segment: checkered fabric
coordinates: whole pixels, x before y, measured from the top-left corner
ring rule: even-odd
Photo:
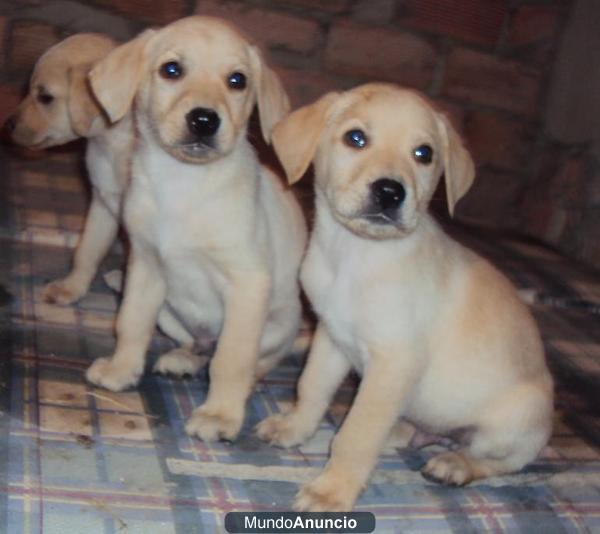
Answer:
[[[66,274],[88,202],[79,159],[69,152],[57,152],[37,160],[22,160],[0,153],[0,282],[9,292],[0,292],[0,527],[1,533],[189,533],[223,531],[223,515],[229,511],[287,510],[300,483],[326,462],[329,440],[346,412],[355,387],[351,379],[342,386],[317,435],[306,445],[286,452],[261,443],[252,433],[253,426],[266,416],[285,408],[292,400],[303,357],[294,354],[259,384],[249,403],[247,419],[239,439],[234,444],[206,443],[186,436],[183,425],[194,408],[202,402],[207,390],[206,372],[195,380],[173,380],[146,373],[137,389],[117,395],[84,383],[83,372],[95,357],[110,355],[115,343],[113,328],[117,299],[97,276],[89,295],[75,306],[61,307],[42,303],[38,295],[45,282]],[[440,446],[401,450],[386,448],[370,485],[359,501],[356,509],[375,512],[378,532],[490,531],[499,532],[600,532],[600,451],[594,444],[600,441],[597,392],[600,381],[600,334],[598,314],[592,304],[600,302],[600,277],[543,248],[511,237],[453,227],[458,237],[490,258],[522,288],[534,290],[534,309],[543,333],[550,364],[559,384],[554,438],[538,460],[521,473],[481,482],[459,489],[442,487],[424,480],[418,471]],[[173,345],[157,333],[150,350],[150,362]],[[117,245],[99,272],[122,266],[122,256]]]

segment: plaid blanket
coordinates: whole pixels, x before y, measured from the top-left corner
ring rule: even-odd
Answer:
[[[12,533],[75,533],[90,532],[191,533],[224,531],[223,518],[228,511],[287,510],[299,485],[326,462],[330,439],[349,407],[355,384],[351,378],[342,386],[316,436],[307,445],[286,451],[264,445],[251,433],[255,423],[293,402],[295,384],[302,365],[302,355],[293,355],[261,382],[251,398],[243,431],[236,443],[205,443],[187,436],[182,428],[191,411],[202,402],[207,390],[207,374],[192,380],[177,381],[147,373],[136,390],[116,394],[86,385],[82,373],[95,357],[111,354],[115,343],[112,327],[118,300],[97,276],[89,294],[75,306],[61,307],[43,303],[38,296],[44,283],[67,272],[88,202],[78,157],[59,151],[39,160],[20,160],[0,153],[0,287],[0,503],[0,531]],[[371,484],[358,502],[357,509],[376,513],[378,532],[488,531],[600,532],[600,427],[597,392],[600,381],[599,276],[541,247],[509,236],[453,226],[456,236],[494,261],[521,288],[527,289],[543,334],[550,364],[557,381],[556,425],[551,442],[534,464],[517,474],[476,483],[461,489],[442,487],[423,480],[418,471],[438,447],[399,450],[390,445],[382,455]],[[157,333],[150,349],[150,362],[173,345]],[[122,266],[124,255],[117,244],[99,272]]]

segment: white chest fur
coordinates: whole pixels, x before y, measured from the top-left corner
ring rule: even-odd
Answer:
[[[400,358],[404,341],[418,339],[418,333],[428,327],[438,306],[432,304],[439,296],[440,279],[444,274],[435,253],[429,256],[431,260],[422,265],[415,259],[421,256],[415,250],[424,240],[410,236],[401,239],[380,241],[359,237],[334,220],[327,207],[321,205],[301,275],[303,285],[316,312],[326,327],[330,336],[359,372],[367,365],[371,356],[369,347],[380,346],[398,348],[398,353],[390,356]]]
[[[208,165],[194,165],[177,162],[160,150],[141,150],[134,155],[131,184],[126,198],[124,219],[132,240],[157,258],[167,285],[167,300],[190,328],[207,327],[215,333],[220,329],[223,317],[223,298],[229,283],[227,267],[233,264],[232,258],[243,259],[248,252],[246,232],[254,226],[252,203],[256,177],[246,171],[241,178],[235,168],[225,160]],[[231,222],[231,216],[239,218]]]

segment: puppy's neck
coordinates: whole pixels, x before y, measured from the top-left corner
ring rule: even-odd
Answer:
[[[104,117],[97,117],[92,125],[89,133],[86,137],[89,144],[96,146],[99,149],[108,153],[121,154],[128,146],[131,151],[133,144],[134,133],[133,125],[132,115],[128,114],[117,122],[111,125]]]

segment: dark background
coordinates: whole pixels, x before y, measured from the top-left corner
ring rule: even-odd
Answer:
[[[370,80],[389,80],[425,91],[443,107],[464,135],[479,167],[475,186],[459,205],[458,216],[465,221],[522,232],[553,245],[565,253],[600,267],[600,110],[600,0],[213,0],[13,0],[0,3],[0,120],[17,104],[35,61],[45,49],[68,35],[83,31],[101,31],[124,41],[148,25],[160,25],[193,13],[223,16],[243,28],[261,44],[283,78],[295,106],[308,102],[329,90],[349,87]]]

